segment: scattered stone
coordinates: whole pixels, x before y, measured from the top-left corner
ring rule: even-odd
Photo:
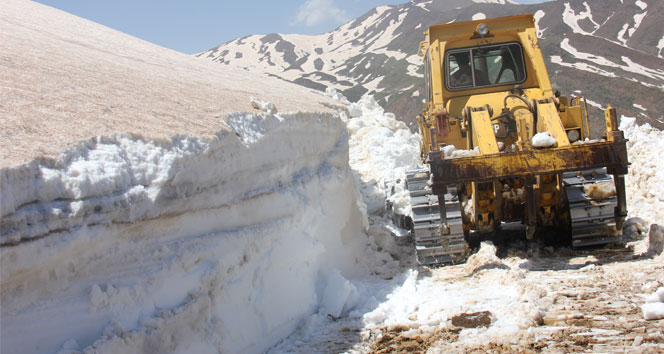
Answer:
[[[664,248],[664,227],[657,224],[652,224],[650,228],[649,235],[649,240],[648,255],[655,257],[661,255]]]
[[[456,315],[452,317],[451,321],[454,326],[468,328],[486,327],[490,326],[492,321],[491,316],[491,312],[487,311],[481,311],[483,312],[468,313],[464,313]]]
[[[644,339],[642,336],[636,336],[632,345],[635,346],[639,346],[643,343]]]

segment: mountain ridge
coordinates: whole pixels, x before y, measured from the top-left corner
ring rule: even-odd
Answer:
[[[540,41],[552,84],[565,95],[582,95],[588,98],[594,125],[601,125],[602,115],[599,109],[611,105],[618,108],[620,114],[637,117],[640,123],[646,122],[664,129],[664,108],[660,103],[664,98],[664,30],[658,24],[664,3],[652,0],[588,0],[583,2],[553,1],[528,5],[515,4],[508,1],[453,0],[444,2],[413,0],[404,4],[380,6],[330,32],[314,36],[287,34],[252,35],[230,41],[196,55],[222,64],[240,67],[250,71],[257,71],[321,91],[330,85],[352,100],[357,100],[364,94],[373,94],[383,106],[411,125],[421,106],[419,94],[422,89],[422,59],[416,55],[419,43],[424,38],[423,33],[429,25],[527,13],[535,14]]]

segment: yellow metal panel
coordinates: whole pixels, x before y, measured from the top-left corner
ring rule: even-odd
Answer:
[[[549,102],[547,103],[537,103],[538,123],[538,131],[547,131],[552,137],[556,139],[558,147],[569,146],[570,143],[559,115],[554,103]]]
[[[494,154],[499,152],[497,143],[494,132],[493,126],[491,123],[491,119],[487,111],[478,111],[472,113],[472,119],[473,142],[474,146],[479,147],[480,153],[483,154]]]
[[[443,105],[443,95],[442,90],[443,86],[442,63],[441,48],[439,40],[434,40],[431,45],[429,50],[430,58],[431,81],[432,83],[432,100],[435,105]]]

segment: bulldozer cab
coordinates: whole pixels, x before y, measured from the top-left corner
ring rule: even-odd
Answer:
[[[509,43],[471,48],[454,49],[447,52],[445,56],[445,82],[448,90],[453,91],[483,87],[521,84],[526,78],[522,47],[518,42]]]
[[[612,242],[620,232],[626,213],[624,178],[628,166],[625,140],[618,128],[615,108],[605,110],[606,130],[602,141],[589,141],[588,111],[581,99],[563,97],[553,91],[539,45],[533,14],[429,26],[418,52],[424,59],[424,107],[417,120],[421,135],[421,158],[429,166],[408,176],[413,212],[413,229],[420,263],[455,263],[464,257],[464,244],[475,235],[489,235],[500,229],[503,223],[519,222],[525,225],[528,238],[534,236],[536,228],[564,230],[571,235],[573,247]],[[588,187],[608,184],[614,185],[615,194],[610,200],[596,201],[584,191]]]
[[[473,96],[486,93],[509,92],[516,84],[525,89],[530,89],[529,96],[539,98],[552,95],[553,93],[537,38],[533,15],[528,14],[506,17],[430,26],[425,33],[427,39],[420,43],[420,55],[425,57],[425,103],[436,109],[444,108],[453,113],[459,113],[466,104],[454,103],[454,98]]]

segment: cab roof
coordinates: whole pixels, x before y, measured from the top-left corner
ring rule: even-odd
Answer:
[[[444,42],[455,39],[475,39],[474,36],[477,36],[477,39],[481,38],[476,32],[477,26],[482,23],[487,24],[489,31],[488,36],[504,34],[511,34],[524,31],[528,28],[535,28],[534,18],[532,14],[522,14],[513,16],[485,19],[446,24],[442,24],[430,26],[428,32],[429,43],[437,40]]]

